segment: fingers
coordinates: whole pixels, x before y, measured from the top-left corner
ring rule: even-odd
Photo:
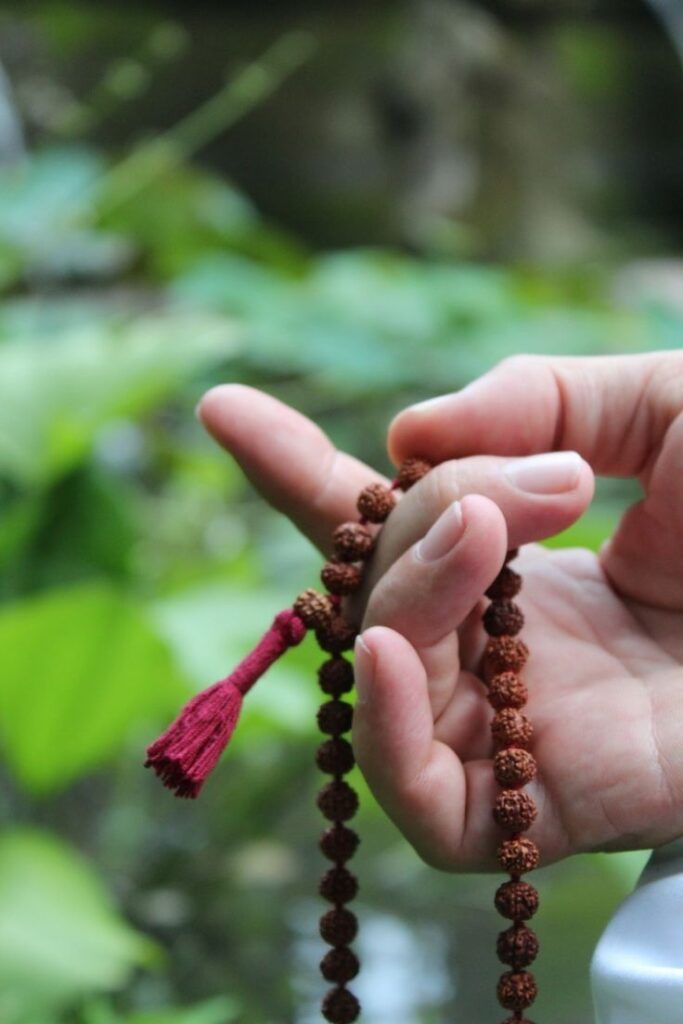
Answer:
[[[505,361],[462,391],[407,409],[394,420],[389,430],[389,449],[395,461],[416,454],[436,462],[480,452],[510,456],[564,449],[577,450],[599,474],[638,477],[646,488],[646,499],[630,509],[602,557],[602,564],[617,591],[642,602],[671,609],[683,609],[683,547],[679,540],[683,509],[683,468],[679,457],[683,429],[683,352],[669,352],[644,355],[582,358],[516,357]]]
[[[304,416],[263,392],[242,385],[230,384],[213,388],[203,396],[197,411],[200,420],[209,432],[238,462],[250,481],[273,506],[287,515],[301,531],[324,553],[329,553],[331,532],[340,522],[357,517],[355,504],[359,491],[369,483],[383,481],[382,477],[354,458],[336,449],[322,431]]]

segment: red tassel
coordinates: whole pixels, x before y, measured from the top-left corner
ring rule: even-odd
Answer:
[[[192,698],[162,736],[148,747],[145,767],[152,767],[165,786],[173,790],[178,797],[195,798],[199,793],[204,782],[215,766],[233,733],[239,717],[243,697],[257,680],[287,649],[300,643],[306,632],[305,625],[292,609],[286,609],[276,616],[272,625],[258,644],[230,675]]]

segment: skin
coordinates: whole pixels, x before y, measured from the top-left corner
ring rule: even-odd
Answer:
[[[538,844],[544,864],[580,851],[648,848],[683,834],[683,353],[673,352],[646,355],[585,358],[513,357],[461,391],[402,411],[389,427],[388,446],[394,463],[414,454],[440,464],[402,498],[381,533],[365,588],[349,609],[364,629],[355,653],[358,697],[353,736],[358,762],[379,802],[427,863],[446,870],[496,870],[494,851],[502,835],[490,816],[497,788],[491,774],[490,710],[479,672],[483,644],[481,595],[500,570],[507,548],[525,545],[516,563],[524,582],[519,601],[527,620],[522,634],[532,653],[525,672],[539,777],[527,788],[538,804],[538,817],[528,834]],[[265,394],[236,384],[210,390],[199,405],[199,418],[269,502],[285,514],[327,555],[331,530],[343,520],[356,518],[355,499],[362,486],[382,478],[350,456],[336,450],[315,424]],[[547,550],[534,543],[569,526],[592,500],[594,474],[638,478],[644,497],[627,510],[599,555],[581,549]],[[503,472],[512,459],[550,451],[575,451],[581,456],[574,482],[566,490],[531,494],[511,484]],[[439,532],[452,545],[440,559],[425,561],[418,543],[440,517]],[[459,499],[462,523],[451,507]]]

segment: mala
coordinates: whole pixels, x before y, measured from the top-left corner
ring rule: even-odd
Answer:
[[[331,906],[320,919],[320,936],[331,947],[320,963],[321,974],[332,985],[322,1001],[322,1014],[330,1024],[352,1024],[360,1015],[360,1004],[348,985],[358,974],[360,963],[351,947],[358,930],[357,919],[348,906],[358,892],[358,882],[347,866],[359,845],[359,836],[347,825],[358,809],[358,796],[344,778],[354,766],[353,748],[345,735],[351,730],[353,707],[342,698],[353,689],[353,665],[343,654],[352,648],[358,631],[342,616],[341,599],[356,592],[363,582],[363,565],[372,554],[376,535],[367,525],[381,526],[396,504],[395,490],[407,491],[429,471],[431,464],[415,458],[404,461],[390,487],[375,483],[363,489],[357,503],[360,519],[338,525],[333,534],[333,558],[322,568],[321,579],[327,594],[308,589],[297,597],[292,607],[279,613],[259,643],[230,675],[194,697],[161,737],[148,748],[146,763],[178,797],[194,798],[217,763],[236,726],[244,695],[273,662],[312,630],[326,658],[318,670],[318,683],[325,697],[316,719],[325,738],[316,751],[317,767],[330,778],[318,794],[317,806],[329,823],[318,844],[331,865],[320,882],[319,893]],[[501,867],[510,877],[495,893],[495,907],[511,924],[497,939],[497,956],[509,969],[498,980],[497,997],[502,1006],[513,1013],[503,1024],[533,1024],[523,1014],[538,995],[534,975],[527,970],[538,954],[538,939],[527,923],[539,907],[538,891],[521,877],[540,863],[537,845],[524,835],[536,818],[537,806],[524,788],[536,775],[536,762],[529,750],[533,727],[523,712],[528,690],[519,675],[528,658],[528,648],[518,636],[525,619],[515,600],[523,580],[509,565],[518,551],[509,551],[502,569],[485,594],[491,600],[483,615],[483,627],[488,635],[482,665],[488,700],[495,713],[490,725],[495,749],[493,772],[500,789],[493,807],[493,816],[503,835],[496,854]]]

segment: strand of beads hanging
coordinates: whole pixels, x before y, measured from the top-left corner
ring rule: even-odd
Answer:
[[[333,556],[321,570],[321,580],[328,593],[306,590],[294,602],[294,611],[308,628],[313,629],[320,646],[329,656],[318,669],[319,686],[328,699],[320,706],[317,722],[325,738],[316,751],[317,767],[330,778],[318,794],[317,805],[329,824],[320,837],[320,849],[331,865],[326,871],[319,886],[320,894],[331,906],[320,919],[320,936],[331,947],[319,963],[323,978],[332,985],[322,1001],[322,1015],[332,1024],[350,1024],[358,1018],[361,1009],[358,999],[348,986],[359,973],[359,960],[351,945],[358,932],[357,918],[348,907],[358,892],[358,881],[347,865],[357,851],[359,836],[348,824],[358,810],[357,794],[344,778],[355,765],[352,746],[346,736],[352,725],[352,705],[343,699],[352,690],[354,682],[353,667],[344,655],[353,645],[356,631],[341,613],[341,600],[356,593],[362,585],[364,567],[373,552],[377,531],[395,506],[395,490],[406,490],[428,472],[430,465],[412,458],[403,464],[391,486],[372,484],[361,490],[357,503],[360,520],[342,523],[333,533]]]
[[[512,924],[498,935],[497,956],[509,969],[498,979],[497,994],[500,1004],[513,1013],[503,1024],[533,1024],[523,1014],[537,997],[537,987],[534,975],[527,969],[536,958],[539,948],[538,938],[526,922],[535,914],[539,903],[538,891],[520,877],[538,866],[539,852],[535,843],[523,834],[533,823],[537,815],[536,804],[524,788],[536,775],[536,761],[528,749],[534,731],[523,710],[529,694],[520,674],[528,658],[528,649],[518,635],[524,624],[523,613],[514,600],[522,586],[521,576],[508,565],[517,554],[517,550],[509,552],[502,570],[486,592],[491,601],[483,616],[484,627],[489,636],[485,653],[485,672],[488,679],[488,699],[495,713],[491,726],[496,751],[493,765],[495,779],[501,788],[493,808],[493,819],[507,834],[498,847],[498,862],[511,878],[496,891],[495,907]]]

